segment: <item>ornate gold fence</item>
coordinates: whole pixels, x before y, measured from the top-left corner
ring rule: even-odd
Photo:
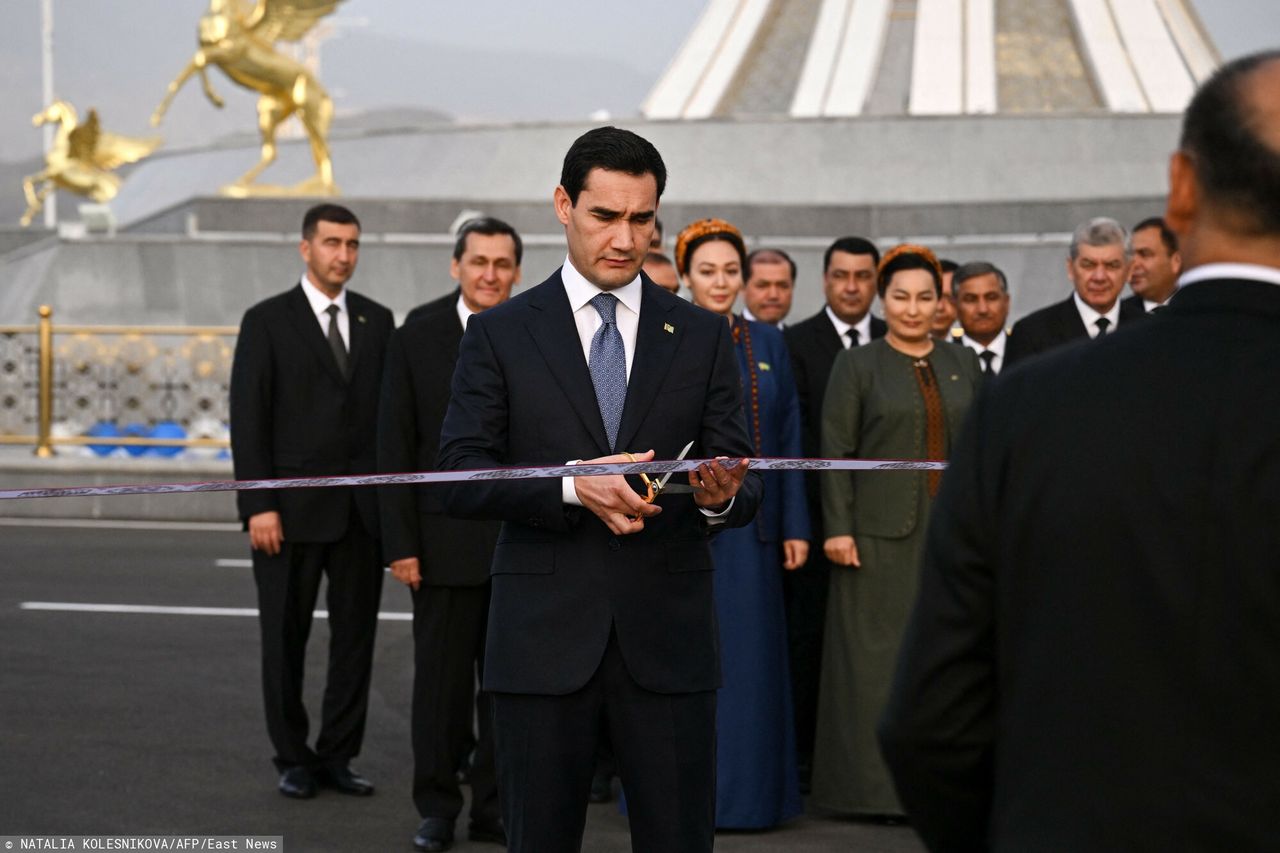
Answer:
[[[33,445],[37,456],[52,456],[56,445],[85,445],[103,456],[123,447],[129,455],[171,455],[193,447],[213,456],[228,449],[228,388],[236,327],[54,325],[52,308],[41,305],[37,326],[0,326],[0,444]]]

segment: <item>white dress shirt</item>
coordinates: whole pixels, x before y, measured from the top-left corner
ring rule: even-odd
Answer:
[[[1007,340],[1007,334],[1001,330],[990,344],[985,346],[964,334],[960,339],[963,344],[973,350],[980,356],[984,352],[990,351],[995,354],[990,366],[992,374],[998,374],[1002,368]]]
[[[581,275],[566,256],[561,273],[562,278],[585,358],[589,364],[592,339],[602,324],[599,314],[589,301],[604,291]],[[624,346],[627,377],[629,381],[634,356],[641,302],[641,281],[638,274],[630,283],[609,291],[619,300],[615,312],[615,321]]]
[[[466,304],[460,293],[456,305],[456,311],[462,328],[465,332],[470,317],[477,313],[471,310]]]
[[[849,349],[852,344],[847,334],[848,330],[854,327],[858,332],[858,346],[864,345],[871,342],[871,315],[869,310],[857,324],[853,325],[847,323],[838,317],[828,304],[825,309],[827,316],[833,324],[844,348]]]
[[[327,311],[330,305],[337,305],[339,309],[337,316],[337,325],[345,346],[350,352],[350,325],[349,316],[346,305],[346,293],[345,288],[339,292],[338,296],[332,300],[309,281],[308,275],[304,273],[301,279],[302,288],[310,306],[320,325],[322,332],[327,340],[330,317]]]
[[[1099,330],[1096,325],[1097,320],[1102,317],[1106,317],[1109,321],[1107,334],[1113,333],[1119,325],[1120,302],[1118,298],[1106,313],[1100,313],[1084,302],[1077,292],[1073,292],[1073,299],[1078,312],[1090,338],[1097,338]]]
[[[638,275],[629,283],[609,291],[604,291],[584,277],[573,265],[567,255],[560,273],[580,340],[585,361],[589,364],[592,339],[602,323],[599,313],[590,303],[591,299],[603,292],[610,292],[619,300],[615,310],[615,323],[623,342],[628,382],[634,359],[641,302],[641,280]],[[562,498],[564,503],[581,506],[573,477],[563,477],[562,482]],[[699,507],[712,523],[718,523],[732,505],[732,500],[721,513],[714,513]],[[569,460],[572,464],[582,460]]]

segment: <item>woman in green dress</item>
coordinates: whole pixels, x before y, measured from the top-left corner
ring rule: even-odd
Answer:
[[[892,470],[823,474],[822,499],[826,533],[824,552],[836,568],[831,571],[821,676],[812,794],[814,804],[830,810],[876,818],[900,818],[902,809],[879,751],[875,729],[888,694],[900,642],[917,591],[920,555],[929,512],[942,472]],[[978,360],[969,348],[931,339],[930,328],[941,293],[941,271],[935,255],[923,246],[901,245],[885,254],[878,269],[878,290],[888,326],[886,337],[842,352],[834,363],[825,397],[822,426],[822,455],[828,458],[945,459],[982,378]]]

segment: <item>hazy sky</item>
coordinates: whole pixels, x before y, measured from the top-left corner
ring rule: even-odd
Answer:
[[[460,118],[513,120],[583,118],[598,108],[620,116],[635,115],[647,91],[666,67],[705,4],[699,0],[649,0],[640,4],[613,0],[347,0],[333,16],[342,30],[324,46],[322,78],[333,94],[339,113],[405,104],[438,109]],[[196,24],[208,0],[54,0],[56,24],[56,92],[82,109],[97,105],[108,129],[135,134],[149,133],[145,120],[169,82],[184,66],[196,47]],[[6,70],[0,97],[0,161],[39,155],[41,134],[29,127],[30,116],[41,107],[39,52],[40,0],[0,0],[0,59]],[[170,147],[236,131],[253,132],[253,98],[213,70],[213,84],[227,99],[227,109],[216,111],[203,99],[196,79],[178,96],[164,129]],[[1280,0],[1194,0],[1208,29],[1226,58],[1264,46],[1280,46]]]

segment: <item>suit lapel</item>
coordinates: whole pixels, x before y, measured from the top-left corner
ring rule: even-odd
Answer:
[[[356,372],[358,361],[363,350],[365,341],[367,337],[367,317],[363,310],[362,300],[348,291],[347,296],[347,306],[349,325],[349,339],[348,372],[349,376],[354,376]]]
[[[578,332],[559,271],[530,293],[531,316],[527,327],[552,376],[604,455],[611,453],[591,378],[579,341]]]
[[[1091,336],[1074,302],[1074,297],[1069,297],[1065,302],[1061,303],[1062,307],[1059,317],[1060,334],[1063,340],[1068,340]]]
[[[817,342],[825,363],[830,365],[843,349],[843,343],[839,332],[824,311],[822,315],[824,321],[821,327],[823,332],[817,336]]]
[[[666,322],[672,305],[660,306],[657,286],[646,282],[642,286],[642,297],[635,349],[626,398],[618,434],[618,448],[624,448],[632,441],[658,393],[666,376],[683,330]]]
[[[334,380],[344,386],[347,378],[343,377],[318,321],[299,283],[289,294],[287,316],[294,326],[300,338],[317,359],[323,364],[325,369]]]

